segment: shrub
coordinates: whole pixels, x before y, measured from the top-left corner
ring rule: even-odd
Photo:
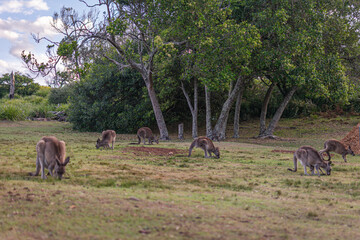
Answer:
[[[92,70],[89,76],[74,85],[73,93],[70,99],[69,114],[69,121],[73,123],[73,128],[84,131],[102,131],[106,129],[112,129],[119,133],[127,133],[136,131],[141,126],[151,126],[155,121],[150,101],[147,95],[146,89],[140,75],[134,71],[128,70],[120,73],[116,67],[107,66],[106,68],[102,65],[95,65]]]
[[[73,85],[66,85],[60,88],[52,88],[49,95],[49,103],[54,104],[62,104],[67,103],[68,99],[70,96],[73,89]]]
[[[31,110],[30,104],[25,101],[22,99],[16,99],[10,100],[6,99],[2,99],[0,105],[0,119],[3,120],[8,120],[13,121],[20,120],[24,120],[27,118],[30,108]]]
[[[39,96],[44,98],[48,96],[50,94],[51,88],[49,87],[44,86],[40,86],[40,88],[37,92],[36,91],[34,95]]]
[[[0,120],[8,120],[12,121],[23,120],[34,117],[50,117],[53,115],[49,111],[55,110],[55,106],[48,103],[47,99],[36,96],[28,96],[26,97],[21,97],[14,99],[10,100],[6,98],[0,99]]]

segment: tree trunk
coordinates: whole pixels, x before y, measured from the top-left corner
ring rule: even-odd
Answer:
[[[184,140],[184,124],[182,123],[178,125],[178,139],[183,140]]]
[[[239,128],[240,114],[242,99],[243,94],[245,87],[246,86],[242,86],[240,89],[240,90],[237,97],[235,110],[234,117],[234,131],[233,138],[239,138]]]
[[[144,78],[144,75],[143,77],[145,82],[152,105],[155,116],[159,130],[160,134],[160,139],[164,140],[168,140],[170,139],[168,133],[168,132],[164,118],[161,110],[160,105],[157,99],[155,91],[153,87],[153,85],[152,74],[150,73],[147,78]]]
[[[211,111],[210,92],[205,84],[205,93],[206,111],[206,136],[211,139],[212,139],[213,136],[211,122]]]
[[[181,88],[186,99],[191,113],[192,115],[192,137],[195,138],[198,136],[198,126],[197,122],[198,118],[198,84],[196,78],[194,81],[194,102],[192,106],[190,98],[189,96],[185,89],[183,81],[181,81]]]
[[[275,83],[272,83],[268,89],[264,98],[264,99],[261,111],[260,120],[260,130],[259,135],[261,135],[265,132],[266,128],[266,120],[267,110],[271,95],[273,90],[276,85]]]
[[[243,82],[241,76],[239,76],[235,85],[231,93],[228,98],[223,105],[220,115],[214,128],[213,134],[213,138],[216,138],[217,140],[221,140],[226,138],[226,129],[229,112],[239,92]]]
[[[194,82],[194,113],[192,115],[192,137],[194,138],[198,137],[198,86],[197,79],[195,79]]]
[[[269,124],[268,128],[263,132],[264,133],[258,136],[261,138],[275,138],[275,136],[273,134],[274,130],[278,123],[283,113],[283,112],[290,101],[292,97],[296,91],[297,90],[297,86],[294,86],[286,95],[282,102],[278,108],[270,123]]]
[[[9,99],[13,99],[14,98],[15,86],[15,76],[13,72],[11,72],[10,77],[10,86]]]

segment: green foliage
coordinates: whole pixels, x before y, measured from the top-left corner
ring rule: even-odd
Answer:
[[[48,103],[47,99],[39,96],[31,95],[33,96],[20,97],[16,99],[9,100],[4,98],[0,100],[0,120],[8,120],[12,121],[23,120],[29,119],[35,117],[45,118],[52,117],[52,114],[48,111],[55,111],[55,106]]]
[[[12,121],[21,120],[25,120],[26,116],[27,115],[25,111],[26,109],[20,107],[19,105],[11,103],[4,103],[0,105],[0,119],[3,120],[8,120]]]
[[[44,98],[46,97],[50,94],[51,88],[46,86],[40,86],[40,89],[36,92],[33,94]]]
[[[106,129],[112,129],[120,133],[133,132],[142,126],[154,124],[152,109],[141,76],[133,71],[128,70],[121,73],[114,65],[106,65],[101,63],[99,64],[94,64],[89,75],[84,79],[74,85],[74,90],[70,99],[69,114],[69,121],[73,123],[73,128],[85,131],[102,131]]]
[[[67,41],[62,41],[59,45],[58,50],[57,48],[57,53],[59,56],[66,57],[71,57],[73,53],[77,50],[77,41],[65,42]]]
[[[32,95],[40,89],[40,85],[38,83],[34,83],[34,80],[18,72],[15,73],[15,95],[24,96]],[[0,98],[1,98],[9,94],[10,86],[10,75],[11,74],[7,73],[0,78]]]
[[[72,91],[73,85],[69,84],[71,85],[66,85],[62,87],[58,88],[52,88],[50,92],[48,100],[50,104],[62,104],[67,103],[68,99],[70,96]]]

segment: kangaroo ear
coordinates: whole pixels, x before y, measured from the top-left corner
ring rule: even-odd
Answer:
[[[56,162],[58,166],[61,166],[61,164],[57,158],[55,158]]]
[[[69,163],[70,159],[70,157],[67,157],[65,160],[64,164],[63,165],[65,166]]]

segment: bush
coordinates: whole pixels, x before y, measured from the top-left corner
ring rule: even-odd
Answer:
[[[73,85],[66,85],[60,88],[52,88],[49,95],[49,103],[54,104],[62,104],[67,103],[69,97],[70,97],[73,87]]]
[[[11,100],[7,99],[2,99],[0,103],[0,119],[3,120],[8,120],[12,121],[21,120],[25,120],[28,116],[29,112],[31,109],[31,104],[28,103],[22,99],[15,99]]]
[[[45,118],[52,117],[51,111],[55,110],[55,106],[48,103],[47,99],[36,96],[32,95],[34,96],[21,97],[14,99],[10,100],[5,98],[0,100],[0,120],[11,120],[9,121],[25,120],[30,118],[37,117]]]
[[[14,105],[10,104],[4,104],[0,106],[0,119],[3,120],[8,120],[12,121],[21,120],[25,120],[27,115],[24,111],[24,109],[22,109]]]
[[[69,114],[69,121],[73,123],[73,128],[84,131],[102,131],[106,129],[112,129],[119,133],[127,133],[136,131],[141,126],[151,126],[155,121],[150,101],[147,96],[147,92],[142,79],[138,73],[131,70],[127,70],[120,73],[116,67],[107,65],[106,68],[102,65],[94,65],[89,76],[74,85],[73,93],[70,99]]]
[[[37,92],[36,91],[34,95],[39,96],[45,98],[50,94],[51,88],[49,87],[44,86],[40,86],[40,88]]]

